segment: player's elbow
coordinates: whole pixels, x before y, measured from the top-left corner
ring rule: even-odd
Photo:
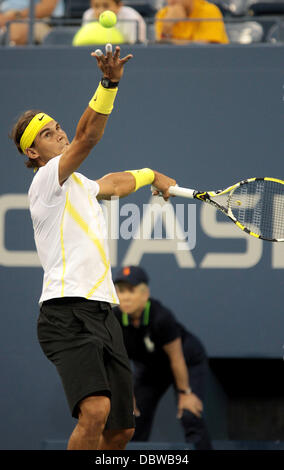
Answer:
[[[114,181],[112,182],[111,191],[111,196],[118,197],[118,198],[126,196],[124,188],[122,186],[119,182],[120,181]]]

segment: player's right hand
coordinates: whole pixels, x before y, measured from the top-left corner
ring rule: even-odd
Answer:
[[[170,186],[175,186],[176,184],[176,180],[167,176],[156,171],[154,171],[155,175],[155,178],[152,184],[153,185],[155,189],[152,193],[153,195],[157,195],[161,194],[166,201],[168,200],[170,196],[169,191],[168,191]]]

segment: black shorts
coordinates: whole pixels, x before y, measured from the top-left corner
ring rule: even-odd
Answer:
[[[132,373],[123,340],[122,329],[111,308],[109,303],[70,297],[66,298],[54,299],[43,302],[38,320],[38,338],[43,351],[47,357],[56,367],[61,378],[70,409],[73,417],[78,418],[80,401],[88,396],[95,395],[102,395],[109,396],[111,400],[111,409],[105,429],[122,429],[134,427],[133,404],[133,392]]]

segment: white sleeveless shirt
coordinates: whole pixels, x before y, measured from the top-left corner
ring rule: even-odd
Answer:
[[[118,304],[119,302],[112,279],[107,242],[107,231],[101,207],[96,198],[99,191],[99,185],[95,182],[78,173],[73,173],[60,187],[58,175],[59,156],[53,158],[44,166],[38,169],[28,192],[36,247],[44,272],[42,292],[39,301],[40,305],[44,300],[62,297],[82,297],[92,300],[106,301],[112,304]]]

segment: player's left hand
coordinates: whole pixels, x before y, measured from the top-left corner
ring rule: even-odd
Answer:
[[[203,410],[203,405],[200,399],[193,393],[188,394],[190,395],[183,394],[179,394],[178,405],[178,409],[177,418],[181,418],[183,414],[183,410],[187,410],[189,411],[199,418],[201,418]]]
[[[120,58],[120,47],[116,46],[114,54],[113,52],[111,44],[106,44],[106,54],[104,55],[100,49],[96,50],[97,51],[91,53],[92,56],[96,58],[98,66],[102,72],[104,77],[109,78],[110,80],[115,82],[120,80],[123,74],[124,70],[124,65],[134,56],[131,54],[129,54],[123,58]]]

